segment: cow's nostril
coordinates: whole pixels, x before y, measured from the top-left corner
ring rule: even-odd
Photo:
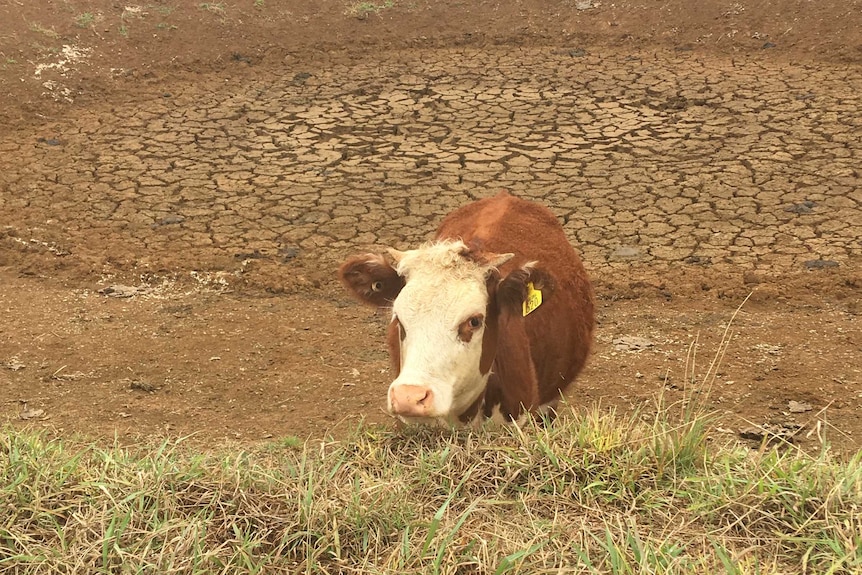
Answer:
[[[418,401],[418,405],[420,405],[427,408],[432,401],[432,394],[430,389],[427,389],[422,397]]]

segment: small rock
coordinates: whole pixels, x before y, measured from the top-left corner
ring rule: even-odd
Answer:
[[[788,402],[788,408],[791,413],[802,413],[810,411],[814,408],[811,404],[803,402],[798,402],[792,400]]]
[[[839,266],[838,262],[831,260],[826,260],[818,259],[816,260],[811,260],[804,262],[804,267],[807,269],[816,269],[833,268]]]
[[[687,108],[689,104],[687,98],[678,94],[667,99],[665,106],[666,109],[675,110],[683,110]]]
[[[707,265],[711,263],[710,258],[702,256],[696,255],[692,255],[687,257],[683,260],[685,264],[700,265]]]
[[[741,429],[738,433],[741,438],[751,440],[762,440],[765,434],[765,430],[758,426],[751,426],[746,428]]]
[[[640,257],[642,253],[640,249],[634,247],[626,246],[620,246],[614,250],[611,254],[611,259],[618,260],[631,260],[636,259]]]
[[[177,214],[172,214],[167,216],[160,221],[158,225],[167,225],[178,224],[182,223],[185,219],[185,217],[181,215]]]
[[[12,371],[19,371],[25,368],[25,364],[21,363],[17,356],[14,356],[2,364],[4,366]]]
[[[760,442],[765,441],[768,443],[783,442],[793,443],[795,437],[802,429],[801,425],[791,423],[773,424],[767,423],[762,425],[756,425],[741,429],[738,433],[741,438]]]
[[[138,287],[115,284],[116,285],[109,286],[99,290],[97,293],[110,297],[119,298],[129,298],[139,294],[142,291]]]
[[[286,246],[279,249],[278,253],[281,258],[283,263],[286,263],[295,258],[299,255],[299,249],[295,247],[290,246]]]
[[[247,252],[235,253],[234,257],[239,260],[260,259],[265,259],[268,257],[258,249],[255,249],[251,252]]]
[[[42,409],[26,409],[26,404],[24,410],[19,414],[19,418],[22,420],[39,419],[44,419],[45,411]]]
[[[156,391],[160,388],[155,385],[148,382],[137,380],[130,382],[129,389],[151,393]]]
[[[306,72],[301,72],[296,74],[295,74],[292,80],[293,85],[297,86],[302,85],[311,77],[311,74]]]
[[[776,47],[776,44],[772,42],[765,42],[762,47],[762,49],[768,49]]]
[[[649,339],[637,336],[622,336],[624,337],[615,338],[612,342],[617,351],[634,352],[638,352],[652,347],[656,344]]]
[[[813,208],[817,205],[816,202],[810,201],[803,201],[803,202],[784,207],[784,211],[792,213],[801,214],[809,214],[813,212]]]

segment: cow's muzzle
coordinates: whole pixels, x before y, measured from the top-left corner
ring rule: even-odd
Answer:
[[[433,415],[431,412],[433,405],[433,393],[431,389],[427,387],[416,385],[397,385],[390,387],[389,393],[389,406],[391,414],[408,417],[428,417]]]

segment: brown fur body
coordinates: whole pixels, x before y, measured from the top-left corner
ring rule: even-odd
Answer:
[[[594,323],[594,306],[593,291],[580,258],[573,249],[556,217],[546,207],[502,193],[467,205],[451,213],[440,223],[436,239],[460,239],[473,248],[487,252],[516,254],[498,270],[503,279],[491,301],[496,303],[498,322],[496,351],[484,403],[485,414],[489,415],[497,404],[504,415],[514,419],[520,414],[520,404],[530,409],[556,401],[584,367],[591,346]],[[531,261],[536,263],[529,278],[543,293],[543,305],[525,317],[521,305],[525,298],[524,281],[505,281]]]

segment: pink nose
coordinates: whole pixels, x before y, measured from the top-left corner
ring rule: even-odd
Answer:
[[[433,402],[433,395],[432,390],[424,386],[412,385],[398,385],[390,388],[389,395],[391,413],[398,415],[419,417],[428,416],[431,410]]]

